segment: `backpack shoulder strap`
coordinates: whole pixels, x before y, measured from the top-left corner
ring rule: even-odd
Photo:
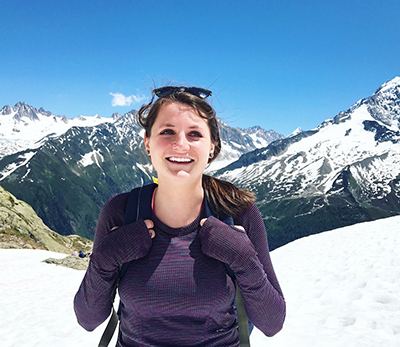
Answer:
[[[235,274],[231,268],[227,264],[226,266],[228,275],[233,279],[236,284],[235,307],[237,315],[238,325],[239,331],[240,347],[250,347],[250,343],[249,336],[253,327],[253,325],[248,319],[240,289],[237,283]],[[234,225],[234,221],[232,216],[224,214],[217,215],[211,207],[206,198],[204,201],[204,206],[206,217],[214,216],[226,224],[230,225]]]
[[[129,194],[127,204],[125,208],[124,222],[123,226],[134,222],[140,219],[149,219],[151,215],[151,204],[153,192],[157,185],[155,184],[151,184],[132,189]],[[119,316],[113,307],[113,309],[109,321],[97,347],[108,347],[119,321]],[[118,282],[125,274],[130,264],[129,262],[122,265],[119,270],[119,277]]]
[[[151,216],[151,206],[152,198],[154,190],[157,186],[157,184],[154,183],[140,187],[132,189],[129,195],[126,207],[125,209],[124,224],[125,225],[132,223],[140,219],[149,219]],[[130,262],[122,264],[120,268],[119,275],[119,279],[123,278],[130,264]]]
[[[153,183],[144,186],[132,189],[129,195],[126,207],[125,209],[124,224],[125,225],[132,223],[140,219],[146,219],[150,218],[151,214],[151,205],[152,197],[154,190],[157,186],[157,184]]]
[[[218,215],[211,206],[207,199],[204,199],[204,208],[206,217],[208,217],[212,216],[220,220],[226,224],[230,225],[234,225],[234,222],[232,216],[222,213]]]

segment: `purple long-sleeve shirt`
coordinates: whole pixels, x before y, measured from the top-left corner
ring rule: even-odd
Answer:
[[[113,295],[118,279],[117,271],[120,264],[134,260],[117,286],[122,304],[121,319],[118,343],[120,347],[147,346],[240,346],[233,304],[235,293],[235,285],[227,273],[226,262],[235,273],[250,321],[267,336],[272,336],[282,328],[286,310],[285,302],[270,259],[265,228],[260,213],[255,205],[245,211],[235,219],[235,224],[243,226],[247,232],[243,232],[212,217],[200,228],[200,220],[204,217],[202,212],[189,226],[181,228],[171,228],[164,224],[153,214],[151,218],[154,222],[155,238],[151,239],[143,219],[122,227],[128,192],[111,198],[104,206],[99,218],[94,241],[93,251],[88,269],[73,302],[79,324],[90,331],[105,321],[110,314],[113,303]],[[116,226],[117,230],[110,232]]]

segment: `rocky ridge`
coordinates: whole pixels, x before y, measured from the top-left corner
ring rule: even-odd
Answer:
[[[82,250],[85,252],[90,252],[92,245],[91,241],[77,235],[63,236],[49,229],[37,215],[30,205],[18,199],[0,186],[0,248],[39,249],[47,250],[61,253],[70,254],[76,250]]]

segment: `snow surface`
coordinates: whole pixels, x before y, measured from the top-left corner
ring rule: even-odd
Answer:
[[[92,152],[86,153],[78,163],[85,167],[94,164],[101,168],[99,161],[103,163],[104,159],[100,151],[98,150],[93,150]]]
[[[400,239],[399,234],[400,216],[359,224],[311,236],[295,241],[271,252],[272,260],[287,302],[287,317],[283,330],[272,338],[268,338],[256,329],[251,336],[252,347],[270,346],[275,347],[328,347],[378,346],[391,347],[400,346]],[[105,323],[93,332],[87,332],[77,324],[73,309],[73,299],[85,272],[40,262],[50,257],[62,258],[66,255],[38,250],[0,250],[0,261],[2,265],[2,275],[0,285],[0,345],[4,347],[33,347],[96,346],[104,329]],[[115,337],[110,346],[115,346]]]
[[[394,87],[395,89],[399,84],[400,86],[400,77],[398,76],[397,76],[391,80],[388,81],[382,85],[379,89],[380,93],[381,92],[391,91]]]

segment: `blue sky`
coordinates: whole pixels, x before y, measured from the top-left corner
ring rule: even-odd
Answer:
[[[61,0],[0,0],[0,107],[21,101],[67,117],[100,115],[106,117],[117,111],[122,114],[138,107],[149,98],[154,83],[157,87],[167,84],[207,87],[213,91],[211,102],[221,118],[231,126],[244,128],[256,125],[287,135],[298,127],[308,130],[316,127],[323,121],[348,108],[359,99],[369,96],[382,84],[400,74],[400,0],[369,1],[343,0],[331,1],[251,1],[185,1],[123,0],[119,1]]]

